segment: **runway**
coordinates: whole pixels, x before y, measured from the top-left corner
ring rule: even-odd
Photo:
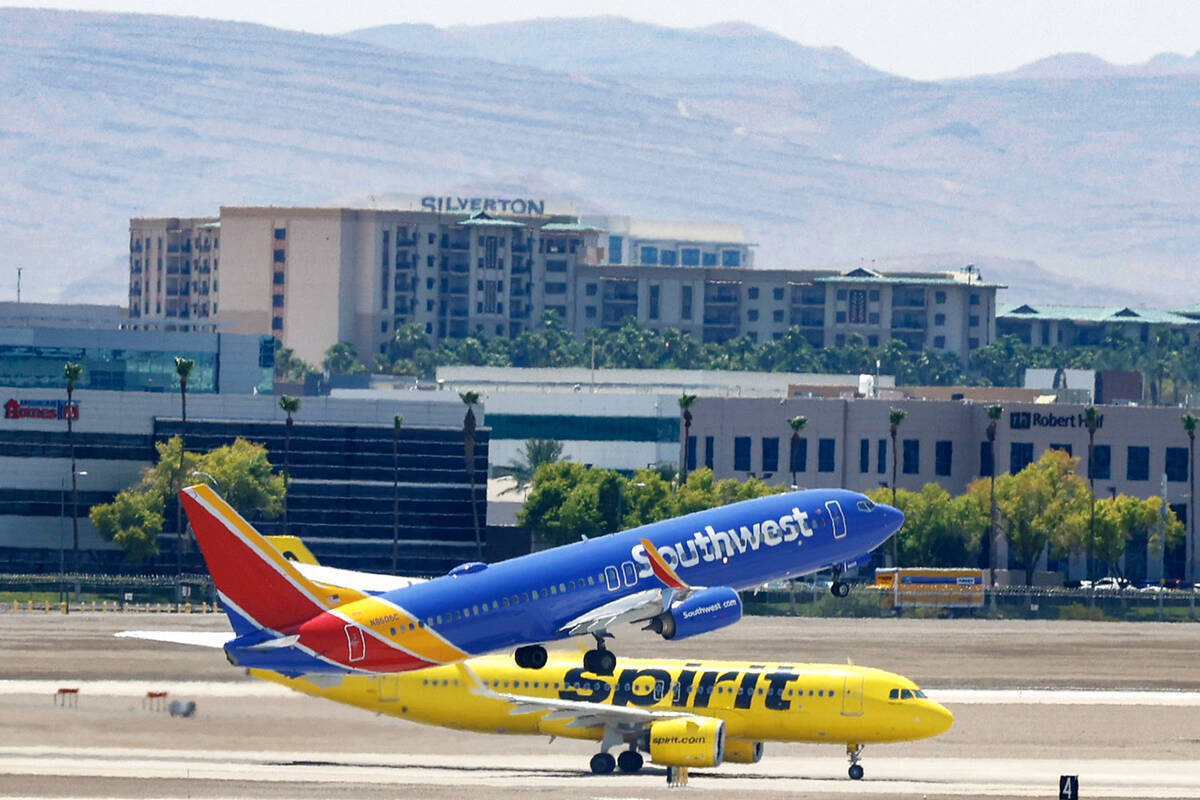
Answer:
[[[228,631],[223,619],[155,618],[153,626],[116,615],[0,617],[0,795],[6,797],[140,800],[144,798],[507,798],[679,798],[652,764],[637,775],[592,776],[587,766],[594,742],[486,735],[422,726],[303,696],[247,676],[226,664],[221,652],[113,637],[121,629],[140,626]],[[748,618],[731,628],[674,644],[637,633],[620,637],[622,652],[671,657],[761,658],[837,662],[847,658],[909,675],[956,714],[955,727],[936,739],[866,748],[863,781],[849,781],[843,747],[769,743],[761,763],[693,771],[687,794],[701,797],[810,798],[853,796],[954,799],[1056,797],[1059,775],[1079,775],[1082,798],[1200,798],[1200,625],[905,620],[812,620]],[[197,702],[194,718],[174,718],[143,703],[147,692],[164,692],[170,698]],[[55,706],[53,698],[59,688],[78,688],[77,707]]]
[[[651,766],[638,775],[593,776],[571,756],[471,755],[380,755],[349,757],[341,753],[268,751],[250,754],[240,751],[202,751],[141,748],[61,748],[39,746],[0,748],[0,772],[12,778],[31,777],[138,779],[165,788],[178,782],[237,781],[264,784],[263,796],[273,796],[270,785],[301,783],[315,786],[341,785],[341,795],[356,796],[367,787],[425,791],[453,787],[485,790],[486,796],[515,789],[569,792],[572,796],[639,797],[665,790],[665,772]],[[716,770],[692,770],[690,790],[769,797],[777,793],[793,796],[813,795],[1047,797],[1056,791],[1061,774],[1080,774],[1085,797],[1136,798],[1200,798],[1200,762],[1123,760],[915,758],[881,758],[871,760],[868,780],[850,782],[837,759],[783,756],[752,765],[728,765]]]

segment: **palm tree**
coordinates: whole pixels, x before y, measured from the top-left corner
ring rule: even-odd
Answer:
[[[181,396],[181,424],[179,465],[176,474],[176,489],[174,501],[176,506],[177,553],[177,593],[180,588],[179,580],[182,574],[182,559],[184,536],[184,528],[182,518],[182,505],[177,494],[182,488],[187,427],[186,402],[187,383],[191,372],[195,365],[195,360],[176,356],[175,360],[175,371],[179,381]]]
[[[690,409],[698,397],[693,394],[682,393],[678,400],[681,416],[681,433],[680,478],[679,482],[681,486],[686,483],[687,473],[687,447],[693,416]]]
[[[73,509],[72,516],[73,545],[72,558],[72,573],[78,573],[78,510],[76,458],[76,452],[73,437],[73,422],[74,414],[73,393],[76,382],[81,378],[83,371],[82,365],[76,363],[68,362],[64,365],[64,373],[67,380],[67,403],[66,414],[70,455]]]
[[[399,502],[398,481],[398,444],[403,423],[403,415],[395,413],[393,421],[393,535],[392,558],[392,575],[396,574],[398,570],[398,506]]]
[[[522,492],[528,489],[534,476],[541,465],[556,463],[562,459],[563,444],[555,439],[542,439],[534,438],[526,441],[518,458],[510,463],[506,469],[514,479],[514,485],[506,489],[501,493]]]
[[[474,456],[476,421],[473,406],[479,403],[480,395],[478,391],[459,392],[460,398],[467,408],[464,418],[463,431],[465,464],[469,480],[472,518],[479,561],[483,561],[483,549],[477,507],[474,460]]]
[[[797,416],[789,418],[788,422],[791,430],[789,462],[791,468],[792,480],[791,485],[793,489],[797,487],[796,466],[796,454],[801,437],[800,432],[804,430],[808,421],[806,416]]]
[[[1083,414],[1084,425],[1088,432],[1087,475],[1090,495],[1089,499],[1090,507],[1089,530],[1086,559],[1086,565],[1087,577],[1089,581],[1094,580],[1095,509],[1094,474],[1094,441],[1095,433],[1100,423],[1100,415],[1097,408],[1093,404],[1085,407]]]
[[[1190,583],[1195,581],[1195,571],[1194,567],[1196,543],[1195,538],[1195,483],[1194,479],[1195,457],[1195,444],[1197,425],[1200,419],[1189,412],[1181,418],[1182,423],[1189,440],[1189,498],[1188,521],[1188,539],[1185,551],[1187,555],[1186,562],[1186,578]]]
[[[285,428],[284,466],[284,496],[283,500],[284,534],[288,534],[288,494],[290,486],[290,441],[294,423],[293,415],[299,411],[301,404],[301,398],[282,395],[279,401],[279,407],[286,413]]]
[[[995,443],[998,422],[1002,416],[1002,407],[996,404],[988,406],[985,410],[989,422],[986,429],[986,438],[989,444],[990,463],[989,468],[989,484],[990,506],[989,521],[987,541],[987,565],[990,570],[996,570],[996,544],[995,540],[996,522],[995,475],[996,468]],[[995,593],[992,591],[992,602],[995,603]],[[993,583],[995,579],[994,573],[992,577]]]
[[[889,413],[889,432],[892,450],[892,477],[891,484],[892,506],[896,507],[897,477],[897,465],[898,461],[897,444],[898,427],[902,424],[907,415],[905,411],[893,408]],[[898,536],[893,535],[891,543],[893,566],[899,567],[898,558]]]

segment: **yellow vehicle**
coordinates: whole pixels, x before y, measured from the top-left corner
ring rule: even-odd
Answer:
[[[886,607],[898,610],[908,607],[936,607],[957,609],[980,608],[984,603],[983,570],[975,568],[944,568],[905,567],[901,568],[876,568],[876,581],[874,585],[881,593],[881,601]]]
[[[600,741],[600,750],[589,763],[594,773],[637,772],[643,765],[643,753],[667,768],[714,767],[724,762],[755,763],[762,757],[765,741],[845,744],[852,779],[862,778],[861,753],[866,744],[907,741],[938,735],[951,727],[954,716],[905,677],[877,669],[850,665],[749,663],[620,659],[612,677],[586,672],[570,654],[558,653],[536,674],[518,667],[505,655],[474,658],[460,664],[396,674],[296,677],[263,670],[250,670],[253,675],[310,695],[421,723],[487,733],[547,735]],[[615,759],[608,750],[625,747]]]

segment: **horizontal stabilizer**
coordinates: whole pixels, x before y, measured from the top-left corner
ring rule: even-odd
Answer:
[[[118,632],[114,635],[119,638],[131,638],[212,648],[222,648],[231,638],[231,634],[227,632],[160,630],[162,631],[146,630],[129,630]]]

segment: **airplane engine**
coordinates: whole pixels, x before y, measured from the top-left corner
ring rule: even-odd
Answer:
[[[743,617],[741,600],[735,591],[727,587],[700,589],[683,601],[672,606],[665,612],[651,619],[647,628],[660,634],[666,639],[681,639],[707,632],[736,623]]]
[[[725,746],[724,760],[727,762],[752,764],[757,763],[761,760],[764,748],[763,741],[753,742],[741,740],[727,740]]]
[[[653,762],[667,766],[688,767],[712,767],[721,764],[724,758],[725,736],[725,721],[710,718],[696,719],[690,717],[653,722],[648,733],[649,745],[648,749]]]

